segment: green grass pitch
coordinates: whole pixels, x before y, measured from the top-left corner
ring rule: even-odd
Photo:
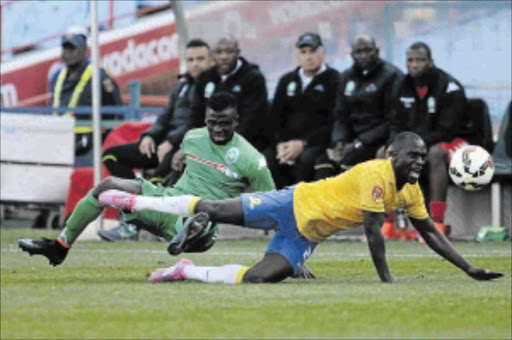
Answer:
[[[493,282],[476,282],[436,255],[423,243],[387,242],[388,260],[392,274],[402,283],[391,285],[380,284],[365,243],[330,241],[318,246],[308,263],[319,278],[315,280],[287,280],[280,284],[254,285],[211,285],[193,282],[183,282],[168,284],[150,284],[146,276],[155,268],[171,265],[177,260],[166,253],[166,244],[154,242],[121,243],[77,242],[62,265],[54,268],[41,256],[30,257],[16,246],[16,240],[21,237],[56,236],[57,232],[25,229],[1,229],[1,338],[87,339],[240,338],[343,338],[488,339],[511,339],[511,242],[489,243],[457,242],[454,246],[475,265],[505,272],[506,277]],[[208,253],[188,256],[200,265],[220,265],[230,263],[253,264],[261,258],[266,246],[266,240],[219,241]]]

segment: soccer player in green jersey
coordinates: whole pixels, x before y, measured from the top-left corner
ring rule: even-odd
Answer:
[[[174,187],[157,187],[142,178],[135,179],[107,178],[89,192],[77,205],[57,239],[42,238],[42,240],[22,239],[18,241],[20,248],[31,255],[39,254],[48,258],[51,265],[59,265],[65,258],[70,247],[86,227],[101,214],[104,208],[98,201],[99,195],[104,191],[113,189],[145,196],[160,196],[191,195],[211,199],[221,199],[239,196],[249,186],[256,191],[267,191],[276,189],[264,157],[247,141],[234,131],[239,121],[235,97],[231,93],[219,92],[212,95],[209,100],[205,118],[206,127],[189,130],[183,140],[182,149],[176,157],[184,157],[186,165],[184,173]],[[169,253],[176,255],[183,251],[188,252],[202,252],[207,250],[214,244],[218,231],[218,225],[208,222],[208,218],[199,214],[188,219],[165,213],[149,211],[131,213],[125,211],[126,221],[170,241],[168,248]]]

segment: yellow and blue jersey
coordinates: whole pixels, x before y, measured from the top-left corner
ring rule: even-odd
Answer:
[[[359,164],[348,171],[340,175],[311,183],[298,183],[294,191],[293,208],[298,230],[308,239],[318,243],[324,240],[337,231],[356,227],[363,223],[363,211],[387,213],[401,207],[406,211],[407,215],[416,219],[426,219],[428,215],[424,202],[423,194],[418,183],[412,185],[408,183],[404,185],[400,191],[396,191],[396,180],[391,161],[392,160],[373,160]]]

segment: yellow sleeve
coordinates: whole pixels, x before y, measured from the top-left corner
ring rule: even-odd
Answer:
[[[408,201],[406,207],[406,214],[410,217],[417,219],[425,219],[429,216],[424,202],[424,197],[419,184],[413,185],[415,186],[410,186],[408,194]]]
[[[384,201],[384,191],[385,185],[384,181],[382,177],[378,172],[374,171],[368,171],[370,172],[361,173],[361,176],[359,176],[360,182],[360,199],[361,209],[366,211],[375,212],[385,212]]]

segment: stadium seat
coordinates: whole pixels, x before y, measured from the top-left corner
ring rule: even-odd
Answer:
[[[472,144],[479,145],[486,149],[490,153],[492,153],[494,146],[492,127],[487,103],[483,99],[477,98],[471,98],[467,100],[466,111],[472,123],[473,128],[473,132],[467,140]]]

